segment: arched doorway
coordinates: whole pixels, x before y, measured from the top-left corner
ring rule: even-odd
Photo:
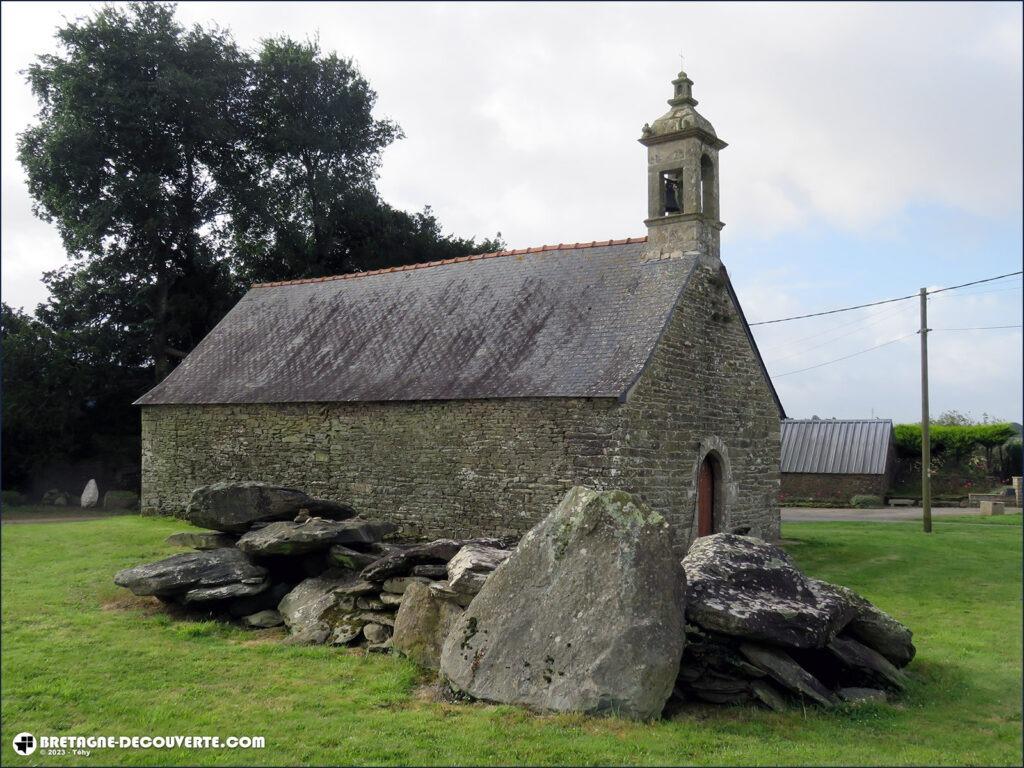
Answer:
[[[710,535],[715,532],[715,511],[718,501],[716,497],[719,492],[717,486],[720,473],[717,460],[712,454],[707,454],[701,463],[698,473],[697,501],[698,513],[697,517],[698,537]]]

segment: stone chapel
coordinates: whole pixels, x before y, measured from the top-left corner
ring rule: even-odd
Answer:
[[[521,534],[547,515],[571,485],[618,488],[638,493],[670,522],[674,543],[682,552],[696,536],[724,530],[773,539],[779,534],[780,419],[785,416],[720,256],[719,152],[727,146],[696,108],[691,79],[679,72],[666,113],[643,128],[640,141],[647,149],[648,198],[645,237],[535,247],[353,274],[255,285],[168,377],[142,397],[142,511],[174,515],[197,486],[225,480],[257,480],[298,487],[318,497],[349,503],[369,517],[394,521],[407,535],[452,536]]]

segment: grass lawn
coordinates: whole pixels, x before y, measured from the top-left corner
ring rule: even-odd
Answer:
[[[137,515],[138,511],[130,510],[106,510],[101,507],[95,508],[83,508],[79,506],[67,506],[63,507],[34,505],[15,506],[5,505],[0,513],[0,517],[5,521],[42,520],[127,515]]]
[[[908,667],[913,683],[902,703],[826,712],[797,710],[778,714],[752,708],[687,707],[671,719],[645,725],[611,718],[536,715],[511,706],[435,704],[422,692],[425,679],[404,659],[334,649],[281,646],[273,629],[264,635],[213,622],[175,622],[144,599],[131,597],[110,582],[117,569],[174,553],[162,539],[187,525],[176,521],[125,516],[89,522],[2,526],[2,761],[3,765],[204,764],[849,764],[1021,764],[1022,607],[1020,515],[997,518],[937,519],[932,536],[921,534],[917,523],[805,523],[784,525],[785,546],[810,574],[853,587],[914,628],[919,657]],[[10,742],[19,731],[50,735],[253,735],[266,737],[265,750],[138,750],[94,752],[92,756],[16,756]]]

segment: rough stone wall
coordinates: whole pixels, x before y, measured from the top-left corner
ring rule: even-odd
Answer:
[[[317,496],[351,503],[366,515],[398,522],[408,534],[451,535],[523,533],[544,516],[573,484],[597,484],[586,465],[586,457],[608,453],[614,437],[606,426],[608,412],[616,407],[615,400],[559,399],[496,400],[371,403],[146,406],[142,412],[143,472],[143,512],[173,514],[183,507],[192,488],[215,481],[250,479],[295,486]]]
[[[885,496],[889,487],[889,477],[883,474],[835,474],[813,473],[787,473],[781,475],[781,497],[783,506],[787,499],[812,500],[817,499],[848,503],[853,495],[863,494]]]
[[[676,311],[646,371],[629,396],[626,408],[623,446],[620,450],[622,486],[640,491],[654,508],[667,514],[677,535],[677,546],[685,549],[696,535],[696,483],[700,463],[710,452],[720,466],[714,525],[716,532],[749,529],[750,534],[773,540],[779,536],[779,510],[780,416],[730,294],[719,260],[704,258],[696,265]]]
[[[579,484],[600,488],[620,487],[641,494],[673,523],[678,548],[685,549],[694,534],[696,473],[703,456],[711,450],[721,462],[723,491],[716,512],[716,531],[748,527],[754,536],[778,537],[779,417],[715,260],[708,264],[697,267],[647,369],[624,403],[609,399],[553,398],[426,402],[172,406],[146,406],[142,412],[143,512],[172,514],[183,507],[193,487],[221,480],[258,480],[296,486],[315,495],[349,503],[370,516],[393,520],[411,535],[522,534],[550,511],[569,487]]]

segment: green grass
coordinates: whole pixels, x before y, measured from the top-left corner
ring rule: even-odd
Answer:
[[[106,510],[101,507],[91,508],[83,508],[79,506],[65,506],[21,505],[15,506],[5,505],[0,513],[3,520],[14,521],[20,520],[68,518],[127,515],[137,515],[138,511],[130,510]]]
[[[828,712],[795,710],[781,715],[752,708],[688,707],[671,719],[649,724],[579,716],[539,716],[512,706],[437,704],[422,692],[426,679],[404,659],[334,649],[284,646],[267,636],[212,622],[171,620],[148,600],[131,597],[110,582],[118,568],[172,554],[163,537],[186,526],[176,521],[125,516],[90,522],[3,526],[2,534],[2,764],[612,764],[1021,764],[1021,517],[961,521],[937,518],[932,536],[919,533],[917,523],[805,523],[784,525],[785,545],[810,574],[855,588],[914,628],[919,653],[909,669],[913,684],[901,703]],[[52,735],[254,735],[267,737],[266,750],[103,751],[90,756],[15,756],[10,741],[20,731]]]

